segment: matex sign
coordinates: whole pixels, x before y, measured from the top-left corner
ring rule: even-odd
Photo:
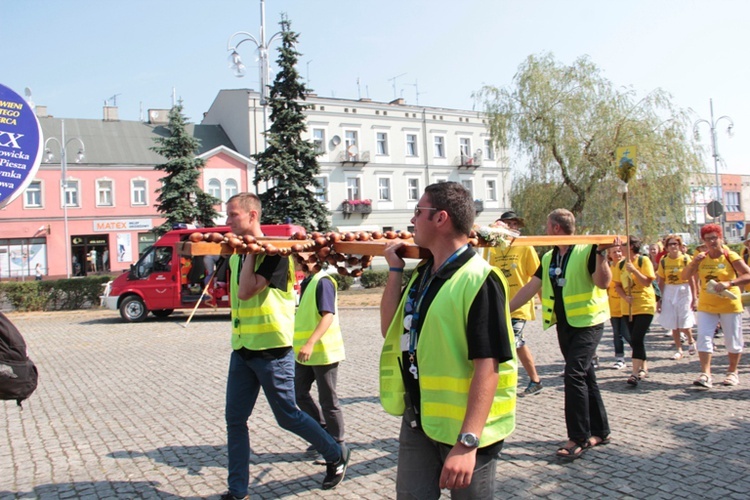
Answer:
[[[8,87],[0,84],[0,207],[4,206],[20,195],[32,180],[40,165],[42,146],[42,135],[41,128],[33,108],[21,97]]]
[[[153,228],[153,224],[151,220],[144,220],[135,219],[131,220],[111,220],[93,221],[93,228],[94,232],[130,231],[133,230],[149,230]]]

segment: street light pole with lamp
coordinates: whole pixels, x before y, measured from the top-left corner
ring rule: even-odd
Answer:
[[[260,4],[261,10],[261,18],[260,35],[259,40],[249,33],[242,31],[234,33],[228,38],[227,49],[230,53],[229,55],[230,67],[238,78],[245,76],[246,69],[237,50],[243,43],[249,41],[254,43],[258,51],[259,55],[260,89],[260,103],[262,107],[263,117],[263,132],[267,132],[267,104],[269,72],[268,49],[271,44],[282,36],[281,32],[276,32],[266,43],[265,38],[265,0],[261,0]],[[236,37],[241,35],[244,37],[233,45],[232,42]],[[264,150],[267,143],[264,133]]]
[[[71,276],[70,236],[69,238],[68,220],[67,175],[67,149],[70,143],[74,142],[78,142],[80,146],[79,150],[76,156],[76,163],[82,161],[85,156],[85,146],[82,140],[78,137],[69,138],[66,142],[65,135],[65,127],[64,120],[61,120],[61,139],[50,137],[46,139],[44,144],[45,150],[45,162],[49,162],[53,159],[53,155],[48,145],[51,142],[57,143],[60,151],[61,177],[61,196],[63,207],[66,268],[66,273],[68,280]]]
[[[712,155],[714,160],[715,186],[716,184],[715,199],[723,207],[723,203],[721,185],[719,181],[718,169],[719,155],[717,145],[717,139],[716,126],[723,120],[728,121],[727,133],[731,138],[734,124],[731,118],[726,115],[721,116],[714,121],[713,102],[710,98],[710,120],[700,119],[693,124],[693,132],[696,140],[700,140],[699,130],[699,126],[705,123],[710,127]],[[717,216],[713,216],[715,222],[718,217],[723,229],[722,217],[724,212],[722,207],[722,212]]]

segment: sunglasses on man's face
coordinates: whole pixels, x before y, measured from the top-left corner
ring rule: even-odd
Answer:
[[[439,209],[432,207],[422,207],[416,206],[414,210],[414,216],[418,218],[422,211],[436,211]]]

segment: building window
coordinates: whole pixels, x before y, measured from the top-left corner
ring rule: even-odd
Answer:
[[[136,206],[144,206],[148,204],[147,189],[147,181],[143,179],[132,179],[131,182],[131,205]]]
[[[346,186],[347,194],[346,198],[351,200],[355,200],[361,199],[360,182],[360,177],[347,177],[346,180]]]
[[[495,153],[493,145],[491,140],[489,139],[485,139],[484,142],[484,153],[485,159],[490,160],[495,160]]]
[[[238,193],[238,184],[236,180],[232,179],[228,179],[225,184],[224,190],[225,196],[224,200],[225,202]]]
[[[391,178],[381,177],[378,180],[378,201],[391,201]]]
[[[314,196],[317,201],[321,203],[328,203],[329,199],[328,192],[328,181],[327,177],[323,176],[319,176],[314,179],[316,183],[314,192]]]
[[[42,201],[42,186],[41,181],[32,181],[25,190],[24,205],[25,208],[43,208]]]
[[[63,206],[72,207],[80,207],[79,188],[79,180],[73,180],[67,179],[64,185]]]
[[[461,184],[468,190],[472,197],[474,197],[473,190],[473,180],[469,179],[465,179],[461,181]]]
[[[445,158],[445,140],[444,136],[434,136],[434,154],[436,158]]]
[[[419,178],[408,178],[407,181],[407,201],[418,201],[420,196],[419,182]]]
[[[726,208],[726,212],[741,212],[740,201],[740,192],[725,192]]]
[[[114,205],[113,198],[113,180],[97,180],[97,200],[96,205],[99,206],[110,207]]]
[[[486,200],[491,201],[497,201],[497,197],[496,180],[486,180],[486,191],[485,196]]]
[[[221,200],[221,182],[217,179],[213,178],[209,180],[207,187],[208,194],[209,194],[219,200]]]
[[[325,130],[323,129],[316,128],[312,130],[313,134],[313,142],[315,151],[318,155],[325,152]]]
[[[467,159],[471,157],[471,143],[470,138],[459,138],[459,144],[460,152],[462,159],[467,158]]]
[[[412,157],[418,156],[417,141],[417,134],[406,134],[406,155]]]
[[[387,134],[384,132],[379,132],[376,134],[377,150],[377,155],[388,155],[388,151]]]
[[[357,131],[345,131],[345,150],[347,153],[350,160],[358,160],[358,146],[357,148],[358,136]]]

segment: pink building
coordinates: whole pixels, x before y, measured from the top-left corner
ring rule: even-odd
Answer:
[[[32,183],[20,196],[0,211],[0,223],[3,229],[0,239],[0,279],[33,279],[38,263],[45,277],[56,278],[127,270],[138,258],[140,252],[156,240],[152,230],[165,221],[154,208],[164,172],[154,170],[154,166],[165,162],[164,158],[149,149],[155,145],[153,138],[167,135],[165,110],[150,110],[148,123],[116,120],[116,108],[107,108],[108,120],[64,119],[67,166],[66,190],[62,190],[62,171],[60,161],[61,119],[45,116],[39,118],[47,147],[53,158],[46,163],[47,153]],[[219,125],[190,125],[189,131],[202,142],[196,154],[207,162],[200,180],[203,189],[225,202],[229,196],[249,188],[250,159],[238,153]],[[81,141],[85,148],[84,159],[76,163]],[[223,205],[216,208],[222,213],[218,223],[223,222]],[[67,200],[67,211],[63,206],[63,199]]]

